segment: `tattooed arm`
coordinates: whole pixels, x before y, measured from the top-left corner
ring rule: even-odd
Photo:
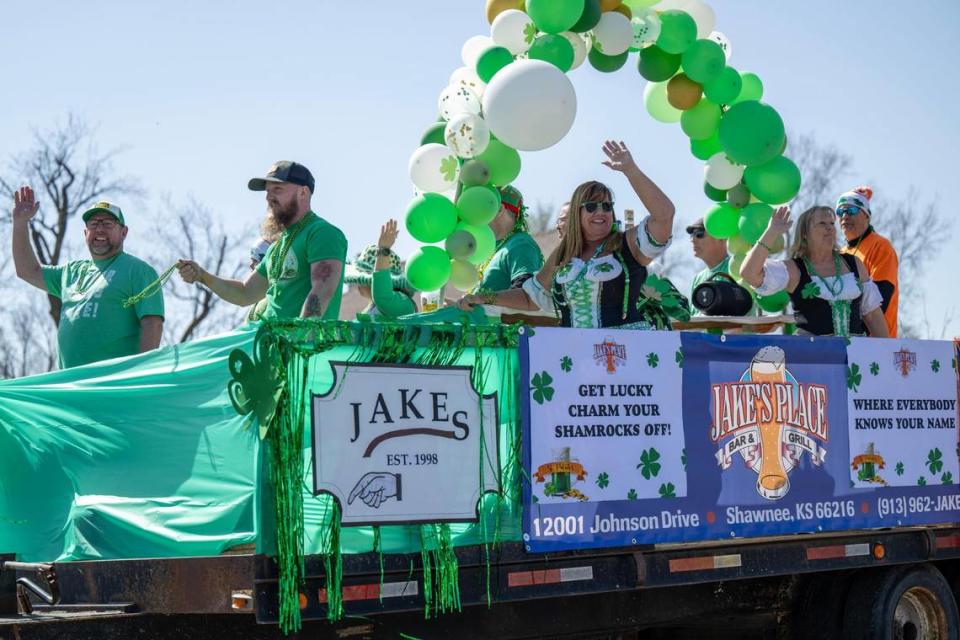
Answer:
[[[341,274],[343,267],[343,261],[327,259],[315,262],[310,264],[311,289],[306,298],[301,313],[301,317],[320,317],[324,314],[340,283]]]

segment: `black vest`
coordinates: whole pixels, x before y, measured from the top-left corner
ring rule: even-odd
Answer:
[[[797,327],[815,335],[830,335],[834,333],[832,310],[830,303],[820,297],[803,298],[802,293],[805,286],[813,280],[808,272],[804,260],[795,258],[793,260],[799,271],[800,277],[796,287],[790,296],[794,311],[800,314],[805,318],[805,322],[797,324]],[[865,330],[860,311],[862,295],[850,301],[851,305],[849,325],[849,334],[854,335],[863,334]],[[857,269],[855,256],[843,253],[841,257],[859,283],[859,275]]]
[[[625,273],[621,273],[617,278],[600,283],[600,307],[599,311],[601,327],[613,327],[647,320],[646,314],[637,309],[637,303],[643,298],[642,287],[647,277],[647,269],[636,260],[628,248],[624,245],[624,251],[613,253],[625,268]],[[561,326],[572,327],[572,315],[562,286],[554,280],[552,294],[556,308],[560,308]],[[629,276],[629,293],[625,319],[623,311],[623,300],[627,272]]]

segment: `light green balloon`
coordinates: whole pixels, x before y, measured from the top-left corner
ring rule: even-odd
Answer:
[[[647,84],[644,91],[644,103],[648,112],[655,120],[665,123],[675,123],[681,120],[682,111],[674,107],[669,103],[667,95],[667,82],[653,83],[652,82]]]
[[[699,39],[689,46],[682,56],[682,66],[686,75],[696,82],[703,84],[707,83],[716,78],[725,67],[725,55],[721,47],[716,42],[706,39]]]
[[[526,0],[526,11],[539,30],[546,33],[557,34],[568,30],[577,23],[584,11],[584,0]]]
[[[787,202],[797,195],[801,185],[801,174],[799,168],[789,159],[781,155],[766,163],[759,165],[747,167],[744,174],[744,180],[752,193],[759,199],[770,204],[779,204]]]
[[[472,225],[485,225],[492,221],[499,211],[501,206],[501,197],[499,191],[492,187],[480,185],[467,188],[459,196],[456,205],[462,220]]]
[[[749,189],[745,185],[741,183],[727,191],[727,202],[735,208],[739,209],[744,207],[750,203],[751,194]]]
[[[742,208],[739,223],[739,228],[740,234],[744,240],[752,245],[756,243],[764,233],[771,218],[773,213],[773,208],[764,203],[754,203]]]
[[[451,272],[449,282],[456,288],[461,291],[467,292],[475,286],[478,281],[478,272],[476,266],[468,262],[460,260],[451,260]]]
[[[740,212],[726,203],[720,203],[708,211],[704,218],[704,225],[708,234],[718,239],[725,239],[737,233]]]
[[[749,101],[758,101],[762,98],[763,92],[763,85],[761,80],[756,74],[749,72],[740,72],[742,87],[740,92],[734,101],[733,104]]]
[[[513,182],[520,173],[521,165],[521,160],[518,152],[492,137],[486,150],[476,158],[486,164],[490,172],[489,182],[496,186],[504,186]]]
[[[493,253],[496,247],[496,239],[493,230],[487,225],[471,225],[462,221],[457,227],[457,230],[463,229],[473,234],[476,245],[476,249],[473,255],[467,258],[468,262],[476,265],[481,263],[488,259]]]
[[[661,0],[624,0],[623,4],[630,8],[634,15],[640,13],[658,3]]]
[[[690,139],[705,140],[716,134],[722,116],[722,112],[719,106],[706,99],[701,99],[695,106],[682,112],[681,119],[681,128]]]
[[[752,245],[742,238],[739,234],[739,227],[737,233],[727,238],[728,251],[733,254],[740,253],[745,253],[750,250]]]
[[[416,240],[426,243],[440,242],[446,238],[454,229],[457,223],[458,215],[457,209],[449,199],[440,194],[428,192],[414,198],[408,206],[405,217],[405,225],[408,231]]]
[[[420,291],[434,291],[440,289],[449,280],[451,268],[450,258],[446,251],[438,247],[432,246],[424,246],[415,252],[406,262],[405,275],[411,286]]]
[[[742,78],[737,70],[728,66],[721,70],[717,76],[703,87],[705,97],[718,104],[732,104],[735,99],[739,96],[742,89]]]

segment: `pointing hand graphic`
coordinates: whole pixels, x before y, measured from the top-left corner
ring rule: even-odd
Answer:
[[[359,480],[349,495],[347,503],[352,504],[357,497],[369,507],[377,508],[388,499],[394,497],[399,501],[401,500],[401,475],[385,472],[368,472]]]

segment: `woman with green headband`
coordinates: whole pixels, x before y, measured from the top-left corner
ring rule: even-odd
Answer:
[[[478,284],[473,288],[473,293],[482,294],[521,286],[523,282],[539,271],[543,263],[543,257],[538,245],[528,232],[524,205],[521,193],[513,185],[500,188],[501,200],[501,209],[489,225],[493,231],[496,239],[496,249],[489,259],[478,267],[480,278]]]
[[[648,218],[632,229],[621,231],[615,217],[613,195],[608,186],[596,181],[583,182],[573,193],[561,243],[547,259],[542,269],[519,288],[503,290],[485,295],[467,294],[457,304],[462,310],[478,304],[494,305],[525,310],[541,309],[556,312],[562,326],[578,328],[614,327],[636,329],[670,329],[670,318],[689,319],[688,302],[669,281],[649,273],[647,266],[669,246],[675,209],[671,201],[637,166],[625,144],[607,140],[602,148],[608,159],[604,165],[625,175],[640,200],[650,213]]]

